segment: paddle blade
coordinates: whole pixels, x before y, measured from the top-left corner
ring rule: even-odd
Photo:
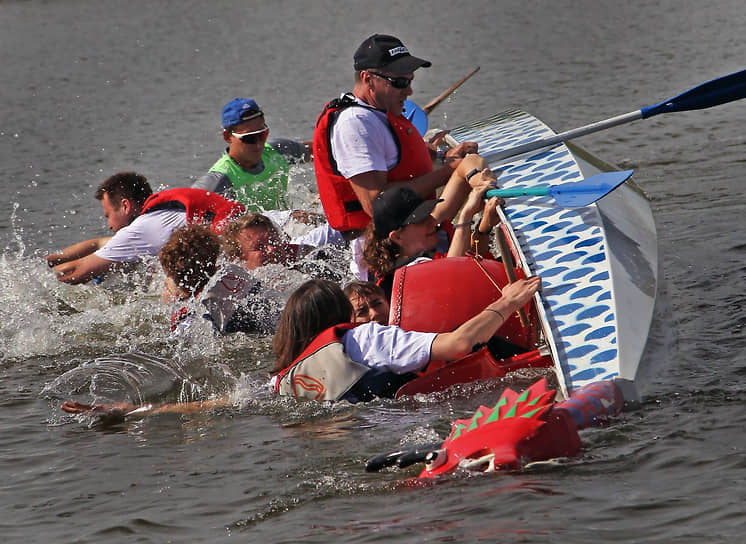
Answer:
[[[492,189],[487,191],[486,197],[498,196],[504,198],[523,196],[552,196],[559,207],[582,207],[587,206],[602,198],[614,189],[626,181],[632,175],[633,170],[602,173],[580,181],[564,183],[546,187],[518,187],[503,189]]]
[[[661,103],[641,108],[642,118],[648,118],[657,114],[708,108],[740,99],[746,98],[746,70],[735,73],[706,82]]]
[[[428,127],[428,121],[427,114],[415,103],[409,100],[405,100],[403,114],[415,127],[423,137],[427,131]]]
[[[609,172],[596,175],[577,182],[556,185],[549,188],[549,193],[555,200],[558,206],[565,207],[582,207],[587,206],[597,201],[605,196],[627,180],[632,175],[633,170],[621,171]]]

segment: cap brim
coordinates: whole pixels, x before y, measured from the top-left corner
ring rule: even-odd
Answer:
[[[429,200],[422,203],[408,216],[402,224],[402,226],[418,223],[426,219],[430,215],[437,203],[445,201],[443,199],[439,199],[435,200]]]
[[[397,74],[408,74],[413,72],[420,67],[429,67],[433,64],[431,62],[414,56],[408,55],[395,60],[386,66],[381,67],[381,69],[387,72]]]

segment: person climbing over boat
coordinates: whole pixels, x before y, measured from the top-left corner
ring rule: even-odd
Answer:
[[[502,199],[494,197],[484,202],[485,192],[495,184],[497,178],[490,169],[473,172],[470,177],[475,183],[455,222],[447,229],[441,229],[436,218],[439,206],[448,205],[443,199],[425,200],[405,185],[388,189],[380,193],[373,204],[373,221],[366,229],[363,257],[375,279],[390,300],[395,270],[400,267],[415,264],[436,258],[464,256],[471,247],[480,255],[488,255],[490,231],[500,221],[496,210]],[[472,232],[473,218],[483,208],[483,213],[478,227]],[[442,194],[448,193],[448,185]]]
[[[139,262],[144,256],[156,256],[173,231],[187,223],[203,221],[211,221],[213,229],[220,231],[229,219],[244,212],[244,207],[239,203],[200,189],[182,188],[168,189],[154,194],[145,176],[134,172],[120,172],[104,180],[97,189],[95,196],[101,203],[108,226],[115,234],[110,237],[95,238],[74,244],[57,253],[48,254],[45,258],[49,266],[53,268],[59,281],[72,284],[84,283],[110,271],[125,268]]]
[[[540,287],[541,281],[537,275],[507,285],[499,298],[486,304],[483,310],[451,332],[439,333],[407,331],[393,325],[383,326],[373,321],[355,326],[350,320],[352,306],[340,287],[333,282],[316,278],[305,282],[288,299],[273,340],[275,359],[270,387],[280,395],[320,401],[347,401],[352,403],[368,401],[378,397],[393,397],[399,386],[414,377],[414,372],[425,367],[432,360],[448,361],[457,359],[471,352],[474,346],[486,342],[514,311],[528,302]],[[108,423],[118,422],[128,416],[136,417],[165,412],[193,412],[233,404],[232,395],[225,395],[215,399],[200,402],[136,405],[127,403],[107,404],[86,404],[67,400],[60,406],[63,411],[75,414],[88,412]]]
[[[222,335],[237,332],[254,333],[268,333],[273,331],[278,319],[282,302],[272,298],[259,282],[240,266],[230,263],[218,263],[223,251],[220,237],[205,224],[194,224],[184,226],[174,231],[159,253],[159,259],[166,277],[163,293],[163,301],[181,304],[192,300],[196,301],[208,311],[201,316],[213,323],[214,329]],[[175,311],[171,316],[172,330],[187,328],[194,316],[200,313],[193,305],[184,305]]]
[[[257,102],[250,98],[234,98],[225,105],[222,111],[222,138],[228,145],[220,159],[211,166],[208,172],[193,183],[192,187],[208,190],[242,202],[250,211],[283,210],[287,208],[286,197],[288,183],[289,163],[310,160],[310,149],[303,143],[287,139],[275,139],[268,141],[270,130],[266,123],[264,114]]]
[[[433,198],[435,190],[454,177],[462,183],[454,187],[465,197],[469,189],[465,179],[467,173],[479,165],[476,157],[466,157],[479,151],[475,142],[464,142],[446,152],[441,166],[434,170],[431,151],[412,123],[402,115],[405,101],[412,93],[411,83],[418,68],[431,66],[431,62],[413,56],[399,38],[387,35],[375,34],[365,39],[354,54],[355,83],[352,92],[327,103],[317,120],[313,141],[314,162],[320,199],[331,227],[342,232],[348,241],[355,240],[351,247],[353,255],[352,271],[359,279],[368,280],[367,271],[362,259],[363,240],[360,236],[372,217],[374,199],[383,188],[395,183],[404,183],[423,198]],[[449,220],[456,214],[457,208],[443,207],[437,221]]]
[[[373,282],[356,280],[348,283],[344,286],[343,291],[352,305],[353,311],[351,322],[357,324],[373,321],[383,325],[387,325],[389,321],[390,303],[383,289]]]

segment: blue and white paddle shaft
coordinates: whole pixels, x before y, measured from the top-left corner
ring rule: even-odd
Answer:
[[[484,155],[487,160],[493,162],[540,149],[565,141],[641,119],[645,119],[659,114],[708,108],[741,99],[746,98],[746,69],[701,84],[662,102],[604,120],[561,133],[550,137],[519,145],[515,147]]]

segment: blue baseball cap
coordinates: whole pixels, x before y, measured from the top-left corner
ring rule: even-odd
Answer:
[[[245,121],[259,117],[264,115],[259,106],[253,99],[247,98],[234,98],[223,107],[222,114],[222,123],[224,128],[226,128],[237,125]]]

